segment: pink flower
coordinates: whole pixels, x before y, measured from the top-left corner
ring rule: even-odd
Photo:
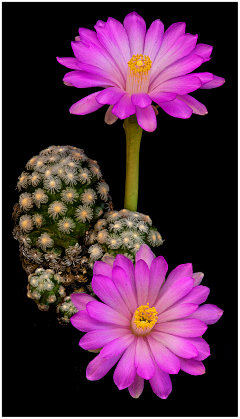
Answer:
[[[86,333],[80,340],[79,345],[84,349],[92,351],[101,348],[100,352],[89,364],[86,371],[87,380],[100,380],[118,362],[113,375],[114,382],[120,390],[128,388],[130,395],[135,398],[139,397],[143,390],[145,380],[149,380],[153,391],[158,397],[166,399],[173,388],[169,374],[177,374],[180,369],[192,375],[201,375],[206,371],[202,361],[210,355],[209,344],[201,337],[207,329],[207,324],[212,324],[218,321],[224,311],[212,304],[199,305],[206,301],[210,291],[208,287],[199,285],[203,277],[203,273],[193,273],[192,267],[190,263],[177,266],[169,275],[165,282],[165,277],[168,267],[166,260],[162,256],[156,257],[147,245],[143,244],[137,253],[135,267],[129,259],[119,253],[112,266],[102,261],[95,262],[93,272],[92,287],[94,292],[102,301],[101,303],[88,294],[72,294],[71,298],[73,303],[79,311],[70,318],[71,322],[74,327]]]
[[[221,86],[225,80],[208,72],[190,73],[196,69],[203,63],[210,60],[212,46],[200,43],[196,45],[198,35],[185,34],[186,23],[182,22],[174,23],[164,33],[164,24],[158,19],[153,22],[147,31],[145,20],[134,11],[125,17],[123,24],[111,17],[105,22],[98,20],[94,28],[97,32],[83,28],[79,28],[79,36],[71,44],[75,58],[68,57],[62,58],[57,57],[58,62],[66,67],[75,70],[65,74],[63,81],[68,85],[83,88],[100,86],[106,89],[89,95],[72,105],[69,113],[80,115],[88,114],[97,110],[106,104],[110,105],[105,116],[105,122],[112,125],[118,118],[124,119],[135,113],[139,125],[145,130],[151,132],[155,130],[157,126],[156,115],[158,111],[152,104],[152,100],[156,103],[168,114],[175,117],[185,119],[190,117],[192,113],[203,115],[207,113],[206,107],[189,94],[198,89],[208,89]]]

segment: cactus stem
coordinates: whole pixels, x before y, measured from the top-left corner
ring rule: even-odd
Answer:
[[[123,126],[125,130],[126,138],[126,170],[125,191],[124,208],[133,211],[137,211],[138,195],[139,173],[139,157],[140,145],[142,134],[142,129],[137,122],[136,115],[132,115],[124,120]]]

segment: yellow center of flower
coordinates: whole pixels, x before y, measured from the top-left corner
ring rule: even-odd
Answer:
[[[42,243],[45,244],[48,242],[48,238],[47,237],[43,237],[42,239]]]
[[[136,54],[138,55],[133,55],[131,59],[128,63],[128,71],[127,76],[126,91],[129,93],[138,93],[143,92],[147,93],[150,79],[150,73],[152,62],[148,56],[140,54]]]
[[[36,217],[36,221],[37,223],[41,223],[42,219],[40,217]]]
[[[50,182],[50,186],[53,187],[55,186],[55,181],[53,180],[51,181]]]
[[[28,220],[24,220],[22,223],[22,227],[25,228],[26,228],[28,224]]]
[[[86,217],[87,215],[87,211],[85,210],[84,209],[81,213],[83,217]]]
[[[69,228],[69,223],[67,222],[64,223],[64,228]]]
[[[72,198],[72,193],[70,192],[66,194],[68,195],[67,196],[69,199]]]
[[[54,208],[54,210],[57,214],[58,213],[61,211],[61,206],[60,205],[56,205]]]
[[[158,317],[157,314],[158,314],[155,308],[156,307],[149,307],[149,303],[146,304],[148,305],[142,305],[137,308],[134,313],[134,315],[132,321],[132,329],[134,333],[134,334],[143,336],[150,332],[153,327],[157,321]]]

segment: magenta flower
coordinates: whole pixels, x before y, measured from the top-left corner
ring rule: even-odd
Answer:
[[[84,349],[93,351],[101,348],[100,352],[89,364],[86,371],[87,380],[100,380],[118,362],[113,375],[114,382],[120,390],[128,388],[130,395],[135,398],[139,397],[143,390],[144,380],[148,380],[154,393],[159,397],[166,399],[173,388],[169,374],[177,374],[180,369],[192,375],[199,375],[204,374],[205,368],[202,361],[210,355],[209,344],[201,337],[205,332],[208,324],[216,323],[223,314],[223,310],[212,304],[199,305],[206,301],[210,291],[208,287],[199,285],[203,277],[203,273],[193,273],[192,267],[190,263],[177,266],[169,275],[165,282],[165,277],[168,267],[166,260],[162,256],[156,257],[147,245],[143,244],[137,253],[135,267],[129,259],[119,253],[112,265],[98,260],[94,265],[92,284],[93,291],[103,302],[98,301],[90,295],[84,294],[72,294],[71,298],[73,303],[79,311],[71,317],[71,322],[74,327],[86,333],[80,340],[79,345]]]
[[[133,11],[125,17],[123,24],[111,17],[105,22],[98,20],[94,28],[97,32],[83,28],[79,28],[79,36],[71,44],[75,58],[68,57],[62,58],[57,57],[58,62],[68,68],[75,70],[65,74],[64,79],[65,84],[79,88],[95,87],[97,86],[105,88],[82,99],[71,106],[70,113],[80,115],[88,114],[97,110],[106,104],[110,105],[105,116],[105,122],[112,125],[118,118],[124,119],[135,113],[139,126],[152,133],[157,127],[156,115],[158,111],[152,104],[152,100],[156,103],[168,114],[175,117],[185,119],[190,117],[192,113],[203,115],[207,113],[206,107],[189,94],[198,89],[208,89],[221,86],[225,80],[208,72],[190,73],[196,69],[203,63],[210,60],[212,46],[200,43],[196,45],[198,36],[185,33],[186,24],[182,22],[174,23],[164,33],[164,24],[158,19],[152,22],[150,28],[146,31],[146,24],[143,18]]]

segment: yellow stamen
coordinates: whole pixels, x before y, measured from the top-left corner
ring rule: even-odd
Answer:
[[[128,71],[127,76],[126,91],[130,93],[138,93],[143,92],[147,93],[150,79],[150,73],[152,62],[148,56],[140,54],[136,54],[138,55],[133,55],[131,59],[128,63]]]
[[[134,318],[135,318],[134,322],[138,328],[144,329],[149,328],[149,329],[153,327],[157,321],[158,318],[157,315],[158,314],[155,308],[156,307],[149,307],[149,303],[146,304],[148,305],[142,305],[138,307],[134,314]]]

